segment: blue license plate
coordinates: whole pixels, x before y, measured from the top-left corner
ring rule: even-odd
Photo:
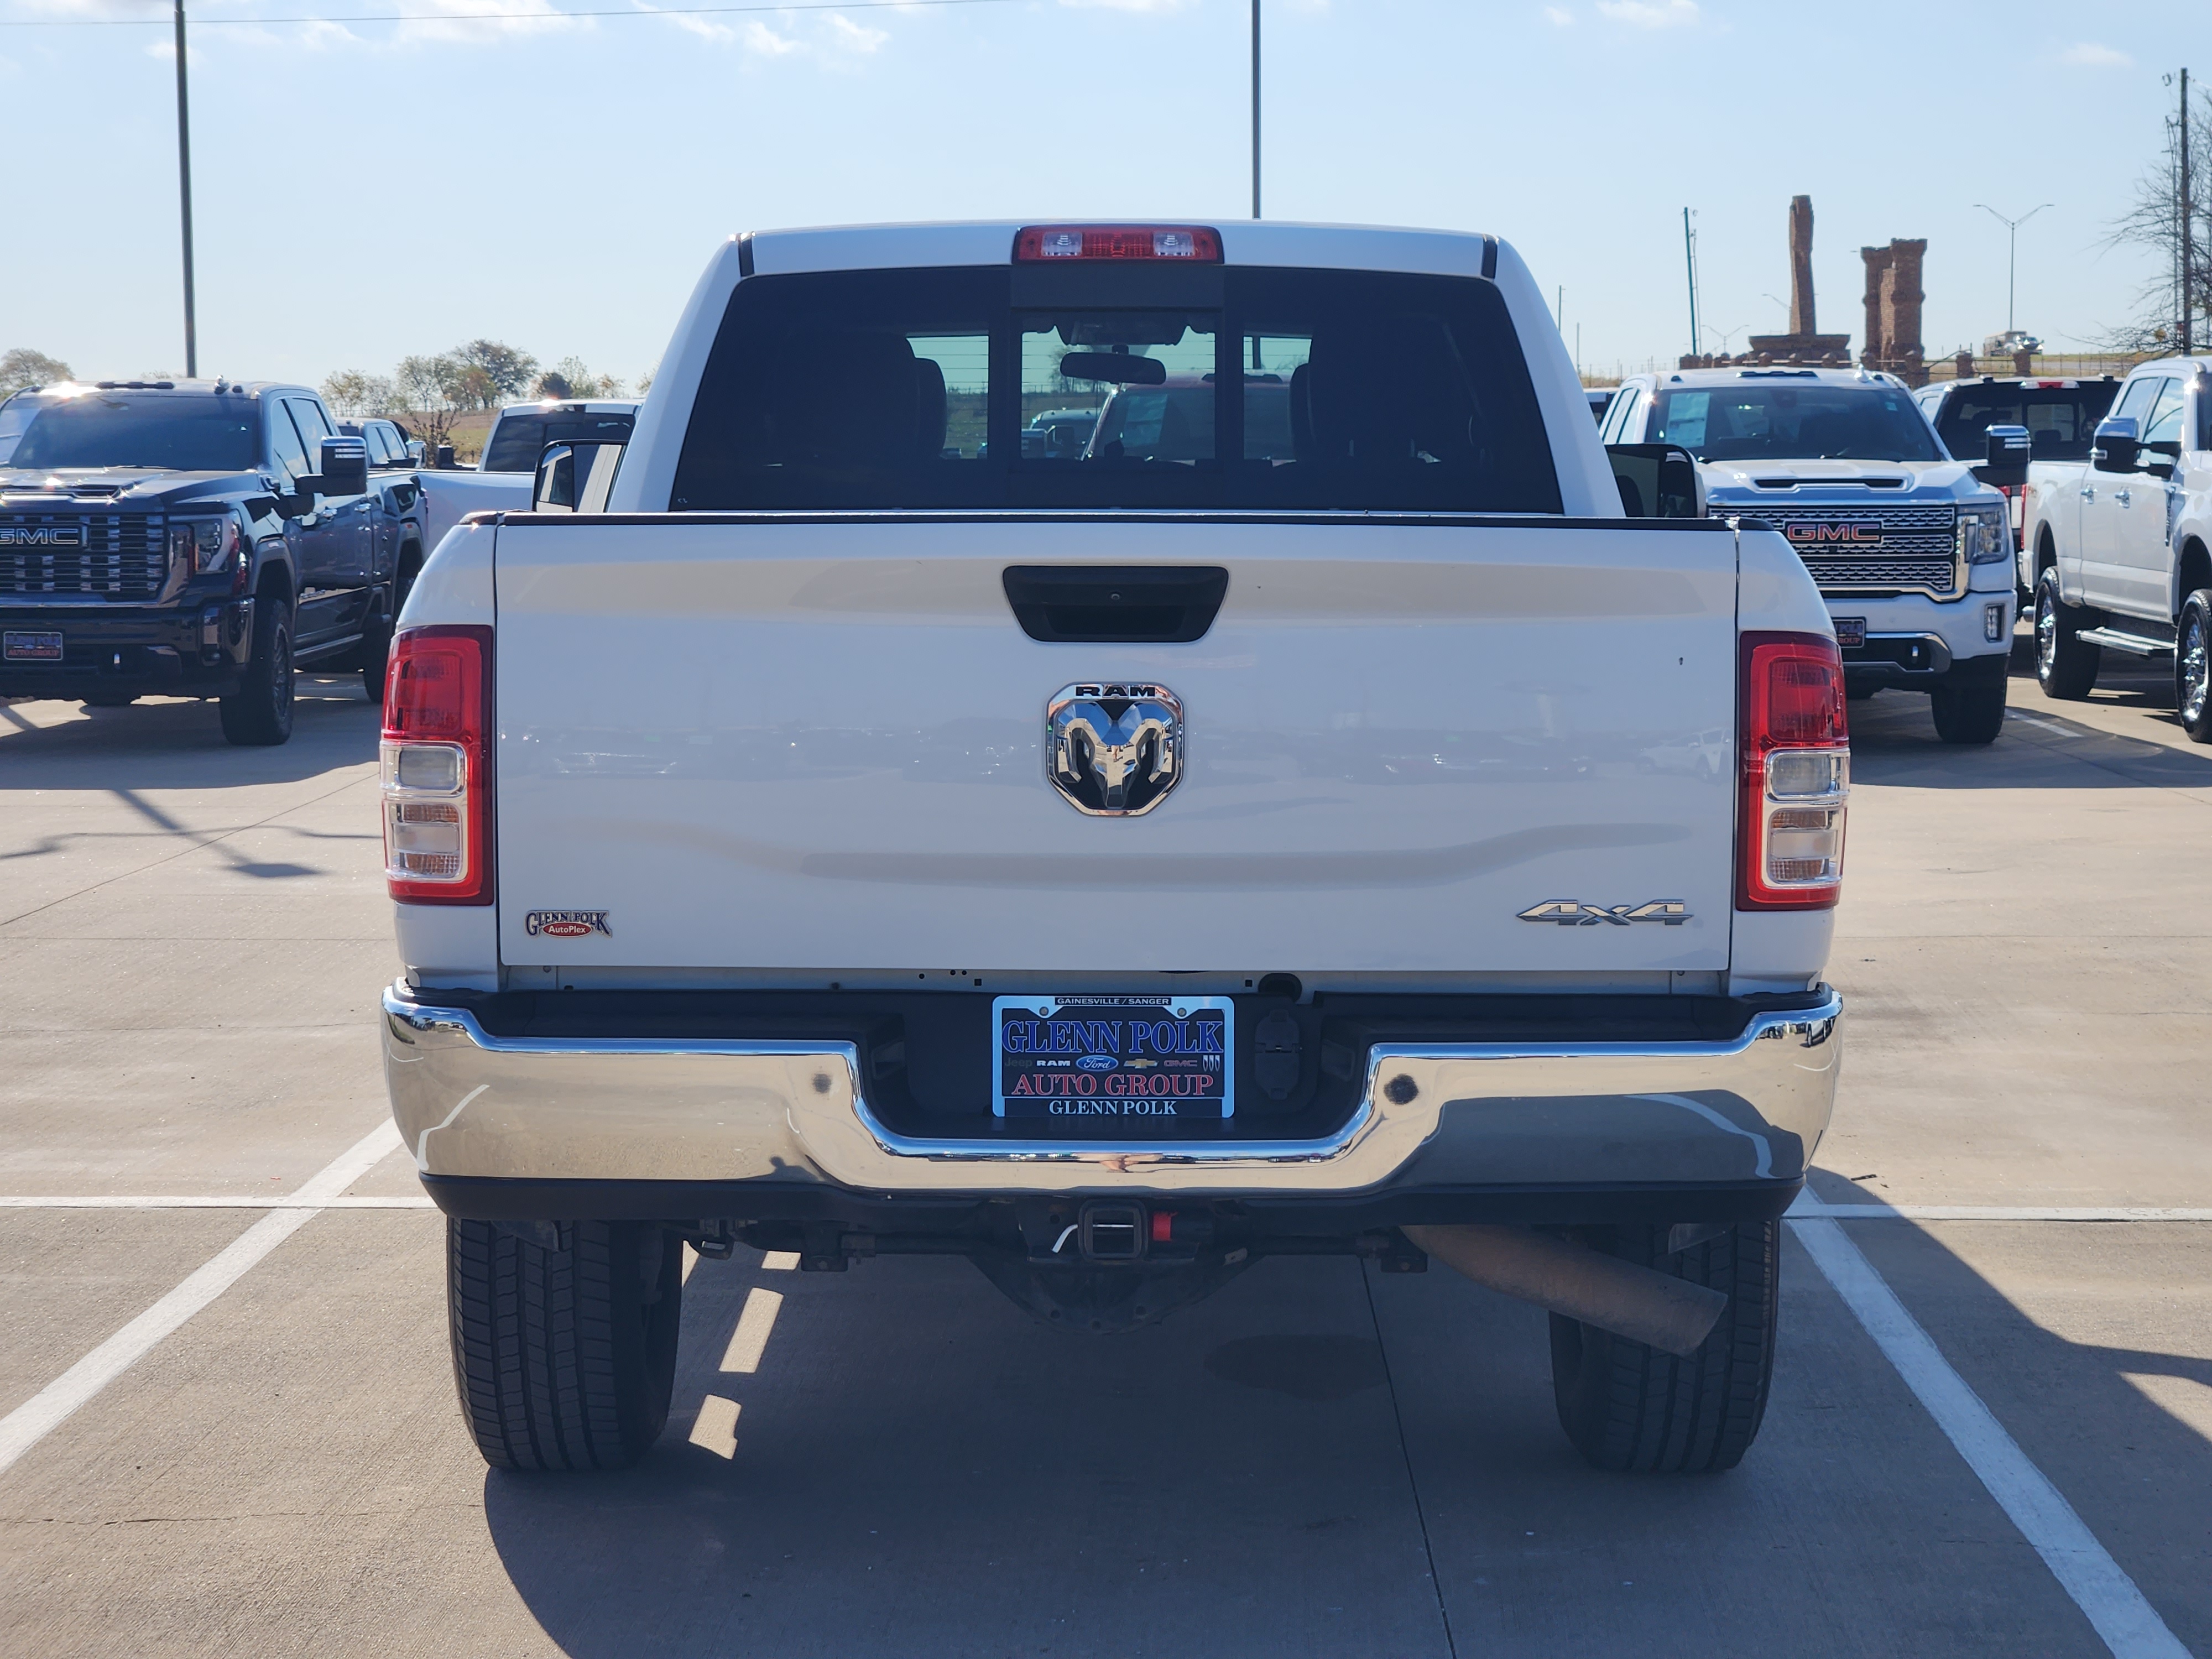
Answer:
[[[1170,1118],[1226,1119],[1233,1115],[1233,1003],[1228,997],[1140,995],[1000,996],[993,1002],[994,1114],[1002,1118],[1152,1120]]]
[[[0,635],[0,660],[30,662],[58,662],[64,658],[64,635],[60,630],[21,631],[9,630]]]

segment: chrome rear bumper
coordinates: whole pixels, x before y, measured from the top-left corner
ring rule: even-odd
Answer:
[[[1755,1014],[1738,1036],[1713,1042],[1374,1045],[1361,1099],[1340,1130],[1316,1140],[1222,1139],[1145,1141],[1041,1138],[1015,1124],[1005,1133],[955,1140],[896,1133],[868,1106],[851,1042],[495,1036],[464,1008],[440,1006],[396,984],[383,995],[385,1066],[396,1121],[424,1176],[535,1181],[817,1183],[878,1196],[1067,1194],[1338,1196],[1419,1188],[1800,1182],[1830,1117],[1841,1052],[1841,999],[1830,990],[1814,1007]]]

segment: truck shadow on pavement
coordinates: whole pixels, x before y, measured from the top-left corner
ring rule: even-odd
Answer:
[[[1849,705],[1854,779],[1869,784],[1949,789],[2191,787],[2212,787],[2212,746],[2200,748],[2183,738],[2174,715],[2172,682],[2166,671],[2128,665],[2106,671],[2091,702],[2074,703],[2045,698],[2035,685],[2032,647],[2015,649],[2007,728],[1994,744],[1984,748],[1946,745],[1936,737],[1924,695],[1891,690]],[[2110,731],[2081,717],[2091,709],[2125,709],[2142,720],[2141,736]]]
[[[294,733],[288,743],[272,747],[234,747],[222,736],[216,702],[209,701],[152,697],[121,709],[86,709],[73,702],[0,702],[0,790],[155,789],[218,789],[246,785],[297,782],[346,765],[375,763],[381,714],[366,697],[358,676],[302,676],[296,683]]]
[[[491,1540],[529,1613],[569,1656],[1078,1654],[1669,1655],[1773,1651],[1777,1631],[1812,1624],[1822,1653],[2101,1654],[2093,1632],[1807,1259],[1786,1243],[1782,1360],[1764,1434],[1741,1469],[1723,1476],[1656,1479],[1603,1474],[1584,1467],[1558,1432],[1549,1393],[1544,1316],[1447,1273],[1386,1278],[1346,1261],[1266,1262],[1211,1300],[1144,1332],[1092,1341],[1032,1325],[962,1262],[884,1258],[836,1279],[706,1262],[691,1277],[675,1409],[660,1443],[637,1469],[597,1478],[489,1474],[483,1493]],[[2212,1443],[2153,1392],[2212,1389],[2212,1358],[2066,1339],[2030,1317],[1923,1228],[1888,1220],[1853,1224],[1851,1233],[2185,1644],[2212,1650],[2212,1588],[2202,1571]],[[2202,1279],[2212,1237],[2183,1230],[2172,1279]],[[2060,1254],[2084,1242],[2079,1228],[2044,1234]]]

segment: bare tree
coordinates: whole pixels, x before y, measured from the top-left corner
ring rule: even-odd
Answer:
[[[49,385],[71,380],[73,373],[67,363],[32,349],[15,348],[0,356],[0,398],[27,387]]]
[[[391,414],[397,405],[397,390],[392,379],[372,375],[358,370],[335,371],[323,381],[319,389],[325,401],[343,417],[356,419]]]
[[[2111,222],[2107,246],[2142,246],[2159,256],[2157,272],[2136,292],[2137,316],[2110,331],[2106,343],[2113,350],[2146,354],[2173,349],[2185,333],[2197,344],[2205,342],[2208,309],[2212,304],[2212,96],[2198,94],[2186,112],[2190,180],[2187,235],[2183,218],[2182,114],[2167,117],[2163,151],[2137,178],[2128,208]],[[2181,327],[2185,306],[2191,327]]]
[[[579,357],[570,356],[538,376],[535,389],[538,396],[561,398],[593,399],[622,398],[624,394],[623,382],[616,376],[598,374],[591,370]]]
[[[463,406],[455,398],[456,366],[449,357],[416,356],[403,359],[394,375],[398,401],[409,415],[410,426],[431,447],[450,441],[453,427]]]

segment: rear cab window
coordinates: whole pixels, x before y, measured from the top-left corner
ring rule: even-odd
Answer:
[[[2091,381],[2071,386],[2000,385],[1963,388],[1952,393],[1944,402],[1936,422],[1939,435],[1953,459],[1978,462],[1986,452],[1988,428],[1999,424],[2024,426],[2029,430],[2033,460],[2086,460],[2096,424],[2112,407],[2118,383]]]
[[[526,410],[503,411],[492,433],[480,464],[481,471],[535,472],[544,447],[552,443],[596,442],[627,443],[634,428],[634,417],[628,413]]]
[[[1484,279],[1297,269],[1087,264],[1079,268],[1000,266],[798,274],[745,278],[733,295],[702,378],[669,505],[676,511],[903,507],[1208,507],[1559,514],[1560,495],[1539,406],[1501,296]]]

